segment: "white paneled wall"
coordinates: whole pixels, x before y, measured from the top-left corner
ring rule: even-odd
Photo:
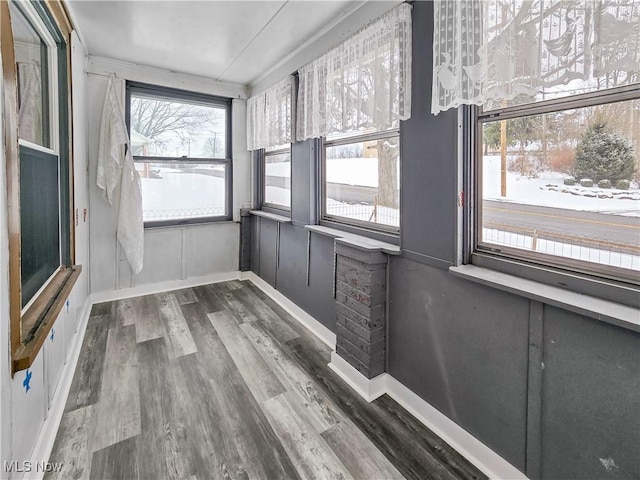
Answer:
[[[196,77],[104,59],[89,57],[88,69],[89,73],[88,90],[89,187],[92,216],[90,239],[91,261],[91,292],[100,294],[136,287],[206,277],[239,271],[239,225],[234,222],[224,222],[208,224],[150,229],[145,230],[145,241],[144,267],[139,275],[133,276],[128,264],[116,241],[117,213],[119,208],[117,191],[113,207],[106,202],[96,185],[97,157],[101,116],[109,73],[113,73],[120,78],[215,95],[232,96],[233,208],[234,221],[239,221],[239,208],[251,206],[251,171],[250,156],[246,149],[246,90],[244,86],[221,83]]]
[[[12,406],[12,445],[11,460],[22,462],[30,460],[36,443],[48,411],[48,405],[43,351],[41,350],[31,367],[16,373],[11,384]]]

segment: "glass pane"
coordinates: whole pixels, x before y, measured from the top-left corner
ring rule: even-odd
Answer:
[[[217,216],[224,216],[226,212],[226,166],[221,164],[170,163],[162,162],[152,163],[136,162],[136,168],[141,177],[143,202],[143,218],[144,222],[189,219]]]
[[[264,203],[271,204],[290,208],[291,204],[291,153],[282,153],[280,154],[269,154],[265,155],[265,194]]]
[[[390,226],[399,227],[399,137],[395,137],[336,146],[327,146],[326,157],[325,211],[327,215]]]
[[[579,2],[557,1],[537,2],[518,0],[484,2],[484,25],[487,37],[487,55],[492,61],[487,67],[485,81],[488,92],[501,92],[486,101],[482,108],[487,110],[607,89],[640,82],[640,52],[637,43],[640,38],[637,26],[640,15],[640,2]],[[467,67],[470,74],[483,75],[474,67]],[[511,100],[498,100],[508,96]]]
[[[640,142],[640,100],[636,100],[488,123],[483,126],[482,189],[483,202],[481,242],[639,271],[640,269]]]
[[[26,305],[60,265],[59,198],[58,159],[56,155],[20,146],[20,185],[21,257],[22,307]]]
[[[19,130],[19,138],[42,146],[49,147],[48,97],[47,46],[27,19],[13,2],[9,2],[10,7],[18,78]]]
[[[131,97],[131,138],[133,155],[144,156],[205,158],[226,158],[226,108],[199,103],[134,94]]]

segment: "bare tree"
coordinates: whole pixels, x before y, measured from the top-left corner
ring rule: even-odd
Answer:
[[[144,98],[133,97],[131,101],[131,111],[130,116],[132,129],[149,139],[157,145],[162,145],[161,135],[168,132],[174,132],[185,144],[189,144],[189,138],[203,131],[207,126],[211,127],[212,117],[212,109],[196,105]]]

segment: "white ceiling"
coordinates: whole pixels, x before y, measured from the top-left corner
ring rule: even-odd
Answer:
[[[212,78],[221,81],[252,85],[276,68],[285,60],[362,6],[364,1],[333,0],[329,1],[297,0],[275,1],[109,1],[71,0],[67,4],[89,54],[117,60]]]

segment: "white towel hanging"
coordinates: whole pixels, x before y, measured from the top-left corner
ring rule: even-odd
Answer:
[[[101,126],[98,159],[97,184],[103,191],[104,198],[112,205],[116,187],[121,184],[119,213],[118,218],[117,237],[134,274],[139,274],[143,266],[144,227],[143,222],[141,180],[134,166],[122,105],[118,92],[123,90],[124,82],[117,79],[112,75],[109,79],[103,110]]]

